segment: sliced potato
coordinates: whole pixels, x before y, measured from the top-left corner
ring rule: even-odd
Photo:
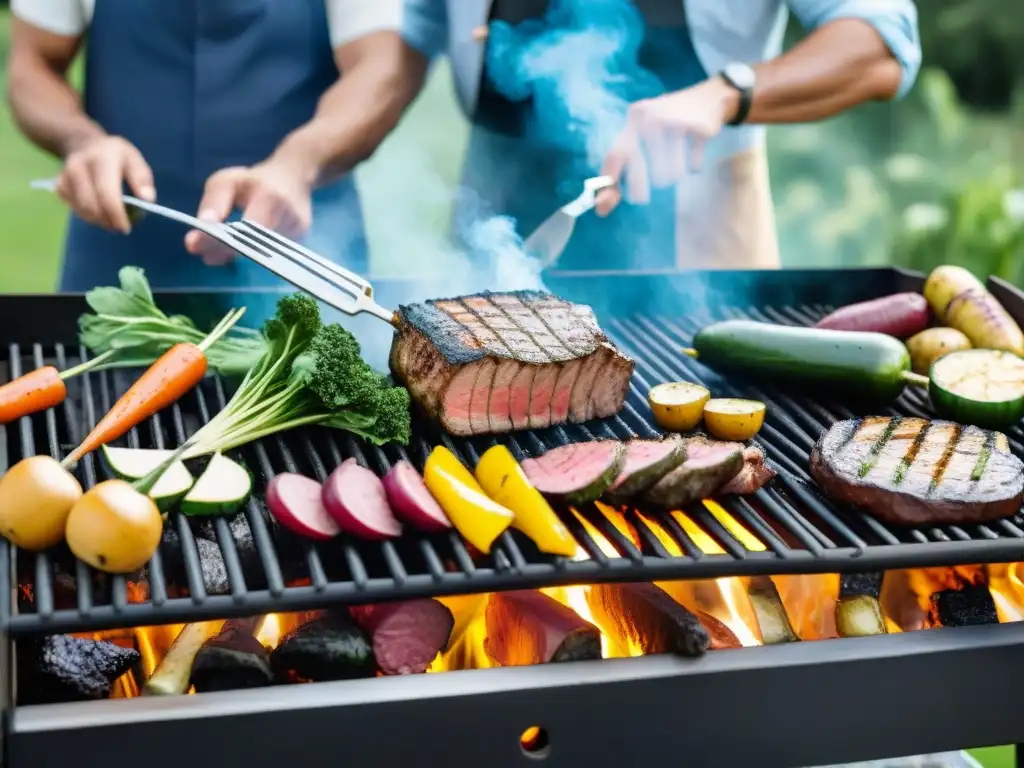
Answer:
[[[924,375],[928,374],[933,363],[945,354],[972,348],[971,342],[966,335],[956,329],[943,327],[937,327],[924,330],[908,339],[906,345],[911,357],[912,365],[914,372]]]
[[[709,400],[704,406],[703,418],[707,430],[718,439],[732,441],[747,441],[756,435],[763,424],[766,409],[764,403],[752,400],[729,398]]]
[[[705,387],[689,382],[669,382],[654,386],[647,396],[656,423],[665,430],[679,432],[692,430],[700,423],[704,407],[710,398],[710,393]]]

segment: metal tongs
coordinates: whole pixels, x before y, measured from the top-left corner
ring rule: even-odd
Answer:
[[[142,200],[130,195],[121,195],[126,206],[179,222],[204,233],[231,249],[268,269],[286,281],[307,292],[331,307],[350,315],[367,312],[389,323],[394,324],[394,313],[375,302],[371,284],[364,278],[259,224],[245,219],[228,223],[209,223],[167,207]],[[56,186],[55,179],[31,181],[30,188],[54,193]]]
[[[576,199],[560,208],[540,225],[523,243],[524,250],[540,259],[542,267],[547,268],[554,264],[561,257],[572,235],[577,218],[595,207],[597,193],[601,190],[614,185],[614,180],[608,176],[599,176],[584,180],[584,192]]]

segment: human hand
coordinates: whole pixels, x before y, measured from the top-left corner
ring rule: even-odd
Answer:
[[[645,204],[650,200],[650,188],[665,188],[683,179],[688,172],[697,172],[701,167],[706,142],[718,135],[739,108],[739,93],[718,76],[689,88],[632,104],[628,110],[626,126],[605,158],[600,174],[612,177],[617,182],[598,193],[595,209],[600,216],[607,216],[623,199],[621,180],[624,173],[626,198],[630,203]]]
[[[100,226],[127,234],[131,228],[131,223],[122,198],[123,185],[125,181],[135,197],[154,202],[156,195],[152,171],[137,148],[122,137],[101,135],[81,144],[68,153],[56,185],[56,193],[81,219]]]
[[[201,220],[211,222],[223,222],[235,208],[241,208],[244,217],[269,228],[291,239],[300,238],[308,231],[312,216],[312,185],[306,172],[295,163],[273,159],[250,167],[232,167],[214,173],[207,181],[197,216]],[[190,253],[201,256],[207,265],[218,266],[226,264],[234,258],[235,252],[200,231],[192,230],[186,235],[185,246]]]

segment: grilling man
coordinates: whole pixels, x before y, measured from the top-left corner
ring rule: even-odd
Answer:
[[[406,79],[419,86],[431,60],[444,51],[451,57],[459,103],[474,122],[463,179],[495,212],[514,216],[523,235],[582,190],[583,179],[604,170],[622,183],[600,199],[601,214],[582,218],[559,265],[564,269],[693,267],[774,267],[779,259],[765,155],[763,124],[822,120],[869,100],[891,99],[905,93],[913,83],[921,60],[913,0],[405,0],[404,39],[415,55],[404,57]],[[618,102],[633,102],[621,137],[607,136],[606,112]],[[780,52],[788,13],[792,11],[807,31],[805,38],[785,54]],[[585,87],[595,77],[604,77],[603,95]],[[473,31],[490,22],[491,35],[483,43]],[[619,205],[622,189],[634,205]],[[595,158],[594,142],[605,144]]]
[[[363,272],[367,266],[360,205],[349,170],[369,153],[393,126],[414,93],[406,45],[400,41],[401,0],[15,0],[8,74],[10,99],[17,122],[31,141],[64,159],[57,190],[74,211],[67,234],[61,289],[78,291],[113,282],[121,265],[142,265],[156,287],[233,287],[274,283],[277,278],[263,268],[218,249],[206,237],[154,216],[132,225],[119,198],[123,184],[138,196],[217,222],[235,211],[294,237],[306,235],[312,248]],[[87,35],[84,101],[67,82],[68,68]]]

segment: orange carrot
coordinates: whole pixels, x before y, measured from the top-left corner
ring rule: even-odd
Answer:
[[[6,424],[19,418],[60,404],[66,397],[66,387],[57,368],[49,365],[30,372],[1,386],[0,387],[0,423]]]
[[[142,422],[175,402],[203,379],[207,370],[205,350],[225,333],[241,316],[245,309],[229,313],[200,344],[178,343],[162,355],[128,390],[99,422],[85,439],[63,462],[64,467],[71,467],[87,454],[120,437]]]

